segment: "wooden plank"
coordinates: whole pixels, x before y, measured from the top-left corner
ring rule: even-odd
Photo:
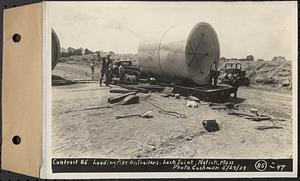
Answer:
[[[153,91],[159,91],[159,92],[164,90],[165,86],[157,85],[144,84],[140,84],[138,85],[137,86],[137,87],[150,90]]]
[[[189,87],[173,84],[159,83],[161,85],[175,88],[174,92],[181,94],[179,95],[187,96],[192,95],[196,96],[201,100],[213,102],[225,102],[230,98],[230,94],[234,92],[234,91],[233,87],[225,85],[220,85],[216,87],[210,86]]]
[[[126,97],[130,95],[134,95],[137,93],[135,92],[130,92],[132,93],[127,93],[125,94],[112,97],[109,97],[108,99],[108,103],[111,103],[112,104],[120,101]]]
[[[262,130],[271,129],[283,129],[283,127],[277,126],[256,126],[255,128],[258,130]]]
[[[150,92],[146,89],[137,87],[138,86],[133,85],[129,85],[119,84],[120,87],[131,90],[135,90],[142,93],[148,93]]]
[[[134,92],[134,91],[126,89],[122,89],[115,88],[111,89],[110,88],[110,93],[129,93]]]

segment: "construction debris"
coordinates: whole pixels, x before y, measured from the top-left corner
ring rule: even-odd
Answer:
[[[204,120],[202,123],[202,124],[204,127],[208,132],[212,132],[220,130],[219,124],[215,121],[217,120]]]
[[[86,111],[99,109],[108,108],[112,108],[112,106],[111,105],[108,105],[104,106],[100,106],[87,108],[83,109],[75,110],[68,110],[57,114],[63,114],[73,112]]]
[[[140,82],[138,83],[148,83],[150,81],[147,79],[140,78],[138,81]]]
[[[151,77],[152,78],[149,78],[150,85],[151,84],[153,84],[157,82],[156,79]]]
[[[230,115],[235,115],[241,117],[245,117],[243,118],[248,119],[254,121],[258,121],[271,120],[271,117],[267,115],[262,114],[264,113],[259,114],[255,113],[257,114],[249,114],[242,112],[237,112],[232,110],[227,113]]]
[[[227,109],[227,107],[223,105],[219,105],[221,106],[211,106],[212,109],[218,110],[223,109]]]
[[[180,99],[180,94],[175,94],[175,99]]]
[[[143,93],[148,93],[150,92],[146,89],[139,87],[136,85],[131,85],[119,84],[119,86],[126,89],[133,90]]]
[[[249,119],[253,121],[260,121],[271,120],[271,117],[245,117],[245,119]]]
[[[139,84],[138,87],[141,88],[146,89],[151,91],[160,92],[164,90],[165,86],[158,85],[152,84]]]
[[[116,85],[118,85],[120,81],[120,79],[118,78],[112,78],[111,84]]]
[[[170,95],[165,93],[161,93],[160,96],[163,97],[169,97]]]
[[[193,101],[199,102],[200,104],[200,101],[197,97],[193,96],[188,96],[187,99]]]
[[[258,110],[257,109],[253,109],[253,107],[250,111],[250,113],[258,114]]]
[[[223,104],[229,109],[236,109],[236,105],[234,103],[230,102]]]
[[[145,95],[141,97],[140,96],[140,100],[144,100],[142,101],[149,99],[150,98],[152,94],[147,94]]]
[[[256,126],[255,128],[258,130],[262,130],[271,129],[283,129],[283,127],[277,126]]]
[[[139,103],[139,96],[135,95],[130,95],[126,97],[122,100],[120,102],[121,105],[126,105]]]
[[[225,102],[229,100],[231,92],[232,93],[234,93],[234,89],[232,86],[220,85],[213,87],[209,85],[210,86],[200,86],[198,87],[184,86],[176,84],[172,84],[160,83],[162,85],[174,88],[173,93],[180,93],[180,95],[189,97],[191,95],[196,96],[197,99],[202,100],[208,102]]]
[[[188,101],[186,105],[189,107],[196,108],[198,107],[199,103],[195,101]]]
[[[110,88],[110,93],[129,93],[134,92],[134,91],[126,89],[112,88],[111,90]]]
[[[174,92],[174,88],[173,87],[169,87],[168,86],[164,87],[163,91],[160,93],[162,93],[162,97],[170,97],[168,96],[174,97],[175,96]]]
[[[166,110],[155,104],[147,100],[143,100],[146,102],[150,104],[155,107],[160,109],[159,112],[159,113],[168,115],[173,116],[177,118],[187,118],[187,116],[185,114],[179,113],[175,111],[172,111]]]
[[[126,97],[130,95],[134,95],[137,93],[135,92],[129,92],[131,93],[127,93],[122,95],[111,97],[108,98],[108,103],[112,103],[111,104],[118,102],[122,100]]]
[[[257,115],[252,114],[248,114],[243,112],[237,112],[232,110],[227,113],[230,115],[235,115],[241,117],[247,117],[245,116],[249,117],[253,117]]]
[[[148,111],[142,114],[133,114],[121,116],[116,116],[115,119],[118,119],[130,117],[134,117],[149,118],[153,118],[152,114],[151,116],[152,111]]]
[[[160,92],[164,90],[165,87],[160,85],[144,84],[131,85],[119,84],[119,86],[124,88],[132,90],[136,90],[143,93],[148,93],[148,91],[156,91]]]
[[[185,138],[185,140],[190,141],[193,139],[192,137],[188,136]]]
[[[200,102],[200,99],[205,101],[222,102],[223,102],[229,98],[233,90],[233,88],[229,86],[221,86],[213,87],[209,86],[193,87],[187,87],[174,84],[167,84],[159,82],[155,83],[155,84],[150,82],[146,83],[142,83],[132,84],[120,82],[118,85],[123,88],[136,91],[143,93],[148,93],[149,91],[154,92],[160,92],[164,94],[168,94],[164,97],[172,96],[173,98],[176,94],[180,94],[180,96],[187,96],[187,99],[193,101]]]
[[[167,115],[173,116],[177,118],[186,118],[185,114],[183,117],[180,113],[175,112],[171,111],[173,112],[169,111],[164,111],[160,110],[159,113]]]
[[[112,108],[112,106],[111,105],[107,105],[105,106],[101,106],[86,108],[81,110],[77,110],[77,111],[81,111],[92,110],[99,109],[108,108]]]
[[[230,109],[235,109],[237,110],[238,105],[234,105],[236,104],[230,102],[226,103],[222,104],[224,103],[214,103],[210,102],[209,105],[209,107],[212,107],[210,108],[218,110],[223,109],[227,109],[232,110]]]
[[[166,94],[170,93],[174,93],[174,87],[172,87],[166,86],[162,92],[164,93],[168,93]]]

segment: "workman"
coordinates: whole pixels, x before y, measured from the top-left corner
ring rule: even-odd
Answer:
[[[237,92],[240,84],[239,79],[239,78],[236,74],[234,75],[233,76],[232,81],[232,85],[234,89],[234,98],[237,98]]]
[[[98,61],[101,62],[100,76],[99,85],[102,86],[102,81],[105,74],[106,84],[107,86],[108,84],[108,72],[109,62],[107,56],[106,58],[102,58],[101,60],[100,53],[97,53],[98,57]]]
[[[106,85],[107,85],[112,81],[113,75],[113,61],[111,57],[112,53],[111,51],[110,51],[106,58],[107,58],[108,66],[108,71],[107,73],[108,75],[106,79]]]
[[[115,78],[119,77],[118,69],[119,69],[116,63],[113,63],[112,66],[112,74],[113,78]]]
[[[218,70],[217,69],[217,65],[216,61],[213,61],[212,65],[211,63],[210,72],[211,76],[210,80],[210,84],[214,83],[213,84],[213,86],[217,86],[217,82],[219,74]]]
[[[106,59],[107,57],[108,65],[109,65],[113,62],[111,57],[112,53],[111,51],[107,56]]]
[[[119,70],[119,75],[120,81],[124,81],[125,79],[125,67],[121,64],[120,63]]]
[[[113,79],[114,77],[113,62],[112,64],[111,62],[108,66],[108,75],[106,79],[106,84],[108,84],[112,81],[112,77]]]
[[[96,63],[97,62],[93,61],[90,63],[91,73],[91,79],[94,79],[94,71]]]

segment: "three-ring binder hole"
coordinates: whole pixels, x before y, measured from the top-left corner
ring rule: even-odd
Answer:
[[[15,33],[12,38],[15,43],[17,43],[21,41],[21,35],[17,33]]]
[[[16,145],[20,144],[21,142],[21,138],[18,136],[14,136],[12,140],[12,142]]]

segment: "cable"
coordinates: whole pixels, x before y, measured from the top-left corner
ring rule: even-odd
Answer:
[[[175,111],[172,111],[166,110],[155,104],[149,101],[145,100],[144,101],[146,102],[159,109],[160,109],[159,113],[169,115],[174,116],[178,118],[187,118],[187,116],[185,114],[179,113]]]

